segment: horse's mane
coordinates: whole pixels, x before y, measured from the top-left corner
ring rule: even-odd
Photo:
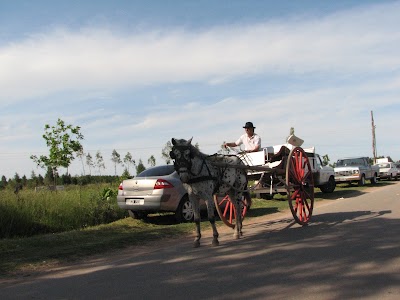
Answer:
[[[206,154],[202,152],[197,148],[191,144],[190,143],[191,151],[195,157],[196,156],[197,156],[203,159],[204,159],[210,156],[211,155]]]

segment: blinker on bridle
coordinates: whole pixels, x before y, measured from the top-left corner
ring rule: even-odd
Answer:
[[[191,150],[191,146],[183,146],[179,145],[177,146],[173,146],[171,153],[170,151],[170,156],[174,161],[174,166],[175,170],[179,173],[179,169],[182,167],[186,167],[189,172],[192,166],[192,161],[191,161],[194,157],[194,155]],[[174,150],[178,150],[181,154],[179,158],[177,158],[174,152]],[[189,150],[189,159],[186,159],[184,155],[185,150],[186,151]]]

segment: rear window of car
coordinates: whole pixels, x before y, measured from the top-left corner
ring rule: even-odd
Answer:
[[[147,177],[160,176],[164,176],[172,174],[175,170],[173,165],[167,165],[163,166],[158,166],[147,169],[142,172],[135,177]]]

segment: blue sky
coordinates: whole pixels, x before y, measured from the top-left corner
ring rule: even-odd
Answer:
[[[128,151],[137,162],[140,158],[146,165],[149,157],[154,154],[157,164],[162,164],[161,150],[171,138],[193,138],[203,152],[212,154],[218,151],[223,141],[235,141],[243,132],[242,127],[246,121],[252,121],[261,137],[263,146],[282,144],[293,126],[297,135],[305,140],[304,147],[314,146],[321,155],[328,154],[332,162],[343,156],[372,156],[371,110],[374,114],[378,154],[400,159],[400,143],[396,137],[400,122],[398,117],[400,110],[400,32],[400,1],[224,1],[71,1],[10,1],[0,0],[0,176],[13,177],[15,173],[29,177],[32,172],[45,174],[29,159],[30,155],[49,154],[42,136],[45,124],[55,125],[58,118],[82,128],[84,152],[93,156],[100,150],[107,168],[101,174],[115,174],[110,152],[115,149],[123,158]],[[81,162],[76,158],[69,170],[74,175],[83,173]],[[122,173],[122,165],[117,172]]]

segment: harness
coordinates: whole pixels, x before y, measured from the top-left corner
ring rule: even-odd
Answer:
[[[206,158],[202,158],[202,163],[200,169],[197,174],[192,172],[192,159],[194,158],[194,154],[192,153],[190,144],[186,146],[179,145],[175,145],[170,153],[170,157],[174,160],[174,167],[179,175],[181,167],[185,167],[189,173],[192,177],[188,180],[188,184],[211,180],[217,182],[217,189],[220,185],[219,177],[212,176],[209,166],[206,162]],[[198,176],[203,172],[204,167],[206,167],[208,175]],[[180,152],[180,157],[176,157],[174,153],[174,148]],[[189,159],[185,158],[185,151],[189,151]]]
[[[186,168],[188,173],[192,176],[188,181],[187,184],[191,184],[206,181],[214,181],[215,183],[213,194],[217,193],[222,183],[222,178],[225,172],[229,167],[227,166],[222,167],[214,166],[217,170],[217,177],[212,176],[211,172],[206,160],[211,157],[219,155],[217,154],[209,155],[205,157],[201,157],[202,161],[200,169],[197,174],[192,172],[192,160],[195,156],[192,150],[191,145],[174,145],[170,153],[170,157],[174,160],[174,168],[178,174],[181,174],[180,169],[182,167]],[[234,190],[241,192],[248,192],[248,190],[240,190],[234,186],[229,186]],[[202,172],[205,165],[208,175],[203,175],[199,176]],[[178,150],[180,154],[177,158],[173,150]],[[185,156],[186,153],[187,159]]]

